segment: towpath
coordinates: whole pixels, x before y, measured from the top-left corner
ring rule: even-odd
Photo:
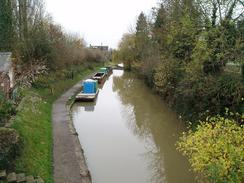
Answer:
[[[77,91],[81,89],[81,84],[79,82],[60,97],[53,105],[52,117],[53,127],[53,160],[54,182],[57,183],[91,183],[91,179],[90,174],[87,167],[81,146],[78,139],[77,134],[74,129],[73,124],[70,117],[70,107],[66,105],[70,97],[74,95]]]

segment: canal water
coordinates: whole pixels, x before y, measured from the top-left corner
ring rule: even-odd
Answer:
[[[117,70],[116,69],[101,89],[96,102],[92,103],[76,103],[72,109],[72,118],[79,137],[80,142],[83,148],[89,169],[94,183],[194,183],[194,176],[189,170],[189,165],[186,159],[176,149],[175,144],[180,135],[185,129],[184,123],[179,120],[176,114],[165,105],[141,80],[137,79],[133,74]]]

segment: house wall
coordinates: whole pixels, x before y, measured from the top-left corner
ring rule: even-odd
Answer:
[[[10,93],[10,78],[7,74],[3,73],[1,73],[0,76],[0,88],[5,94],[7,98],[9,97]]]
[[[8,74],[10,79],[10,88],[13,88],[14,86],[14,71],[13,67],[11,67]]]

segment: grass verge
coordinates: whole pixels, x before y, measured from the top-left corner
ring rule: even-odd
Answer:
[[[57,77],[53,73],[45,78],[47,83],[51,83],[52,89],[48,88],[31,88],[24,91],[24,97],[21,102],[18,108],[18,112],[13,122],[12,127],[18,131],[22,137],[24,146],[20,157],[16,161],[16,172],[23,172],[29,175],[40,176],[48,183],[53,183],[52,168],[52,106],[53,102],[61,96],[64,92],[70,88],[79,81],[96,70],[100,66],[98,65],[91,69],[86,69],[76,73],[72,79],[65,79]]]

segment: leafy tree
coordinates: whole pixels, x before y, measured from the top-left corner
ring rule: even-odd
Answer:
[[[174,92],[178,82],[178,78],[177,77],[179,73],[179,63],[173,59],[171,58],[163,58],[159,64],[157,66],[154,73],[153,78],[154,87],[159,94],[164,97],[165,100],[171,100],[173,101]]]
[[[140,61],[142,61],[145,56],[146,58],[147,52],[147,48],[149,41],[149,29],[147,19],[143,12],[142,11],[138,18],[136,25],[135,41],[136,57],[136,61],[142,62]]]
[[[176,29],[172,36],[172,40],[170,43],[170,45],[173,56],[181,61],[185,61],[189,62],[191,58],[192,52],[194,48],[196,43],[197,33],[198,33],[197,28],[194,24],[194,22],[191,18],[189,14],[185,14],[180,20],[179,25],[181,26],[173,26],[172,29]]]
[[[242,78],[244,78],[244,18],[242,18],[242,19],[238,21],[237,26],[237,38],[235,48],[237,49],[233,50],[233,52],[235,62],[240,64],[242,68]]]
[[[195,0],[166,0],[161,2],[159,7],[153,10],[153,20],[148,22],[146,16],[143,12],[139,15],[133,41],[127,41],[123,48],[121,46],[115,54],[119,57],[130,58],[129,62],[125,61],[126,65],[130,65],[130,68],[136,69],[137,73],[143,76],[149,85],[155,88],[157,92],[167,100],[179,113],[188,118],[201,118],[205,116],[205,111],[210,109],[214,114],[223,112],[225,107],[228,107],[235,111],[240,111],[240,97],[243,96],[240,77],[238,75],[225,73],[225,67],[228,62],[237,63],[235,64],[243,63],[243,35],[242,26],[243,16],[238,8],[244,7],[242,2],[237,0],[220,1],[214,0],[195,1]],[[128,48],[133,48],[130,53]]]
[[[153,38],[158,45],[160,50],[163,51],[163,50],[166,51],[167,49],[166,43],[167,43],[168,25],[168,13],[165,8],[163,3],[162,3],[156,13],[155,21],[153,25]]]
[[[125,67],[127,70],[131,70],[135,61],[136,57],[135,52],[135,35],[133,34],[124,34],[122,39],[119,45],[119,52],[115,53],[117,54],[117,62],[123,62]]]
[[[11,51],[13,46],[14,29],[13,26],[13,13],[12,4],[12,0],[1,0],[0,3],[0,51]]]
[[[160,7],[153,11],[153,20],[148,22],[145,13],[140,13],[136,26],[136,32],[127,37],[123,37],[121,44],[116,52],[116,57],[121,59],[127,67],[134,69],[135,67],[138,74],[143,75],[149,85],[155,89],[174,109],[186,119],[193,119],[195,128],[199,119],[205,119],[207,115],[214,116],[217,114],[224,114],[226,106],[233,111],[241,113],[243,108],[243,78],[239,74],[226,72],[226,63],[232,63],[235,65],[243,65],[244,52],[243,15],[244,5],[242,1],[238,0],[228,0],[224,1],[216,0],[165,0],[161,2]],[[196,130],[184,134],[178,145],[179,150],[189,157],[193,170],[200,174],[209,182],[242,182],[244,179],[243,158],[244,160],[243,147],[243,116],[241,116],[241,122],[233,118],[217,116],[210,118],[200,123]]]

